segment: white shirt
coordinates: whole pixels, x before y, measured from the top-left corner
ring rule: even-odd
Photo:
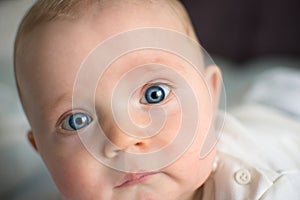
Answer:
[[[276,110],[257,104],[248,104],[233,110],[233,114],[236,118],[227,114],[222,135],[218,145],[218,153],[214,165],[214,170],[204,186],[203,200],[223,199],[230,200],[254,200],[258,199],[269,200],[267,199],[278,200],[285,199],[287,200],[300,199],[300,121],[283,114]]]

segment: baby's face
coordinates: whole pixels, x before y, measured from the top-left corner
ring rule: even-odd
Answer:
[[[82,97],[78,97],[82,103],[81,107],[72,106],[73,87],[81,64],[91,51],[96,46],[112,35],[135,28],[148,27],[161,27],[185,33],[185,29],[179,20],[169,20],[175,17],[161,12],[154,13],[148,9],[133,10],[128,9],[104,11],[96,16],[87,16],[74,21],[57,21],[41,26],[22,41],[21,46],[25,51],[18,59],[18,79],[27,114],[32,128],[33,137],[38,151],[46,164],[54,180],[62,194],[69,199],[192,199],[199,188],[210,174],[215,151],[211,151],[209,155],[203,159],[199,159],[200,151],[211,122],[214,111],[206,85],[203,79],[191,65],[179,57],[167,52],[155,50],[140,50],[122,56],[114,62],[110,66],[99,79],[98,86],[95,92],[95,99],[86,99],[85,90],[82,88]],[[183,77],[194,93],[197,103],[198,127],[193,141],[183,154],[172,163],[148,174],[141,169],[142,174],[125,173],[104,165],[90,152],[85,147],[76,130],[81,131],[88,130],[96,124],[100,124],[106,136],[119,149],[113,150],[110,143],[104,144],[103,149],[98,149],[107,160],[118,158],[122,151],[133,153],[147,153],[157,151],[170,144],[174,139],[181,124],[181,115],[190,115],[182,111],[176,97],[176,90],[182,89],[180,84],[174,79],[154,70],[141,70],[137,77],[138,81],[145,77],[144,83],[137,85],[131,94],[128,111],[131,120],[136,124],[145,125],[152,121],[146,114],[152,107],[160,107],[167,111],[166,120],[164,126],[157,135],[145,139],[133,137],[129,134],[123,132],[115,122],[111,109],[111,103],[113,96],[113,92],[121,79],[135,68],[150,63],[163,65]],[[212,84],[216,86],[217,75],[212,75]],[[217,87],[212,87],[214,95],[218,93]],[[124,84],[130,85],[135,83],[132,81]],[[117,99],[122,104],[123,98]]]

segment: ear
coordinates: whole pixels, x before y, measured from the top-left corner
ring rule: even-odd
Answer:
[[[219,103],[221,90],[222,79],[222,75],[220,69],[215,65],[211,65],[205,68],[205,77],[208,84],[209,89],[212,96],[213,105],[215,110],[216,111],[217,111]]]
[[[213,105],[214,117],[217,115],[218,108],[221,90],[222,78],[221,72],[219,68],[215,65],[211,65],[205,68],[205,78],[208,85],[209,91],[211,95]],[[210,129],[210,130],[207,134],[200,152],[200,158],[203,159],[210,154],[216,150],[216,143],[217,141],[216,134],[210,131],[213,131],[216,129]]]
[[[38,152],[38,148],[37,148],[33,133],[32,133],[31,129],[29,132],[28,130],[27,137],[27,138],[33,148]]]

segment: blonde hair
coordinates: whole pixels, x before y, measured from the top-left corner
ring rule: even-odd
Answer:
[[[24,36],[28,34],[40,25],[45,24],[51,21],[60,20],[75,20],[79,18],[84,14],[88,13],[89,9],[100,6],[105,3],[113,3],[117,4],[125,2],[136,4],[144,4],[145,2],[152,3],[156,3],[165,1],[166,4],[170,6],[173,11],[178,17],[181,21],[185,29],[187,35],[197,40],[193,27],[188,14],[183,5],[177,0],[114,0],[116,1],[110,0],[37,0],[34,4],[29,10],[21,22],[17,32],[14,48],[14,66],[15,78],[18,91],[22,103],[23,105],[22,97],[17,79],[16,66],[16,58],[18,53],[18,49],[20,41]]]
[[[62,19],[74,19],[79,18],[81,14],[85,14],[83,11],[95,5],[99,5],[103,2],[111,1],[113,0],[37,0],[36,2],[27,13],[21,22],[16,36],[15,45],[15,49],[14,53],[15,55],[20,40],[23,36],[31,31],[39,25],[52,21]],[[186,29],[186,33],[190,36],[196,39],[194,32],[193,27],[187,12],[182,4],[177,0],[164,0],[169,3],[174,11],[179,17],[183,23]],[[126,0],[135,3],[141,2],[144,0]],[[147,2],[155,3],[155,0],[147,0]],[[157,2],[160,1],[161,2],[163,0],[156,0]],[[123,0],[121,1],[127,1]]]

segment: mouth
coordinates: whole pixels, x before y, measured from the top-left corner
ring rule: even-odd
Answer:
[[[120,179],[116,185],[115,188],[120,188],[129,186],[142,183],[146,181],[152,177],[153,176],[159,173],[157,172],[150,172],[148,173],[131,173],[127,174]]]

